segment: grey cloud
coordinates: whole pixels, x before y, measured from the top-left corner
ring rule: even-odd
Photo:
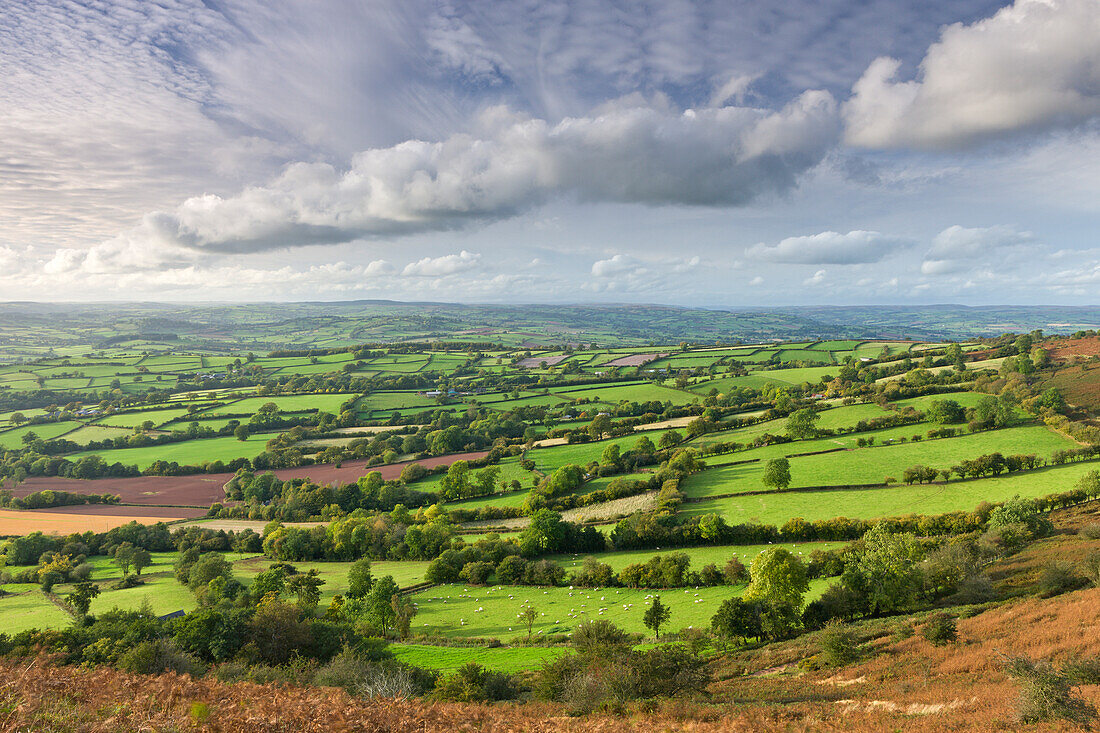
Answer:
[[[886,235],[875,231],[854,230],[844,234],[833,231],[828,231],[813,235],[789,237],[774,245],[760,243],[748,249],[745,255],[773,262],[795,264],[853,264],[877,262],[901,249],[908,248],[915,243],[910,239]]]
[[[676,113],[645,106],[620,106],[593,117],[569,118],[556,125],[499,108],[488,111],[480,120],[480,135],[458,134],[439,142],[412,141],[357,153],[345,171],[323,163],[295,163],[267,185],[248,188],[232,198],[209,195],[188,199],[174,211],[148,214],[140,226],[100,246],[124,259],[125,252],[164,247],[210,253],[244,253],[307,244],[332,243],[460,228],[509,217],[558,196],[584,201],[670,205],[736,206],[793,187],[799,175],[819,162],[836,139],[838,132],[835,103],[828,93],[807,92],[777,112],[730,107]]]
[[[994,15],[971,25],[954,24],[944,28],[939,41],[928,48],[916,80],[897,81],[900,61],[885,56],[874,61],[853,88],[854,96],[844,105],[847,143],[870,148],[914,147],[932,149],[959,148],[1010,135],[1076,126],[1100,115],[1100,4],[1096,0],[1019,0]]]
[[[1035,238],[1032,233],[1019,231],[1011,227],[999,226],[980,228],[970,228],[954,225],[940,232],[933,240],[932,245],[921,265],[922,274],[932,276],[947,275],[971,270],[997,257],[1002,264],[1012,251],[1034,243]]]

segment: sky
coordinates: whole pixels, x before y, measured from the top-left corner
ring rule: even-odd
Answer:
[[[376,298],[489,303],[642,302],[715,307],[845,304],[1097,304],[1100,259],[1100,0],[723,0],[370,0],[0,0],[0,301],[278,301]]]

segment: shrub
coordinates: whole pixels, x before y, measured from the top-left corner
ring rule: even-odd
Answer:
[[[1100,551],[1092,551],[1083,560],[1080,567],[1082,573],[1094,587],[1100,587]]]
[[[1050,597],[1078,589],[1086,583],[1085,579],[1078,575],[1071,564],[1061,561],[1053,561],[1044,566],[1040,574],[1038,583],[1039,593],[1042,597]]]
[[[941,612],[932,615],[928,618],[921,632],[922,636],[935,646],[942,646],[957,641],[957,629],[955,617]]]
[[[1100,539],[1100,523],[1092,523],[1085,526],[1080,529],[1079,533],[1086,538],[1094,540]]]
[[[181,674],[201,675],[204,671],[202,663],[191,655],[178,649],[171,639],[159,639],[138,643],[120,656],[118,660],[118,667],[124,671],[143,674],[158,674],[169,671]]]
[[[1021,722],[1028,724],[1061,719],[1086,726],[1096,717],[1096,709],[1073,694],[1073,683],[1068,676],[1054,669],[1050,663],[1043,660],[1035,661],[1022,656],[1006,657],[1005,664],[1006,673],[1020,683],[1020,694],[1017,705],[1017,716]]]
[[[519,696],[520,688],[511,676],[503,673],[489,671],[478,664],[471,662],[459,668],[454,674],[439,679],[431,696],[439,700],[459,702],[481,702],[514,699]]]
[[[837,667],[846,665],[857,661],[864,655],[865,651],[853,631],[840,620],[835,619],[828,622],[820,633],[818,639],[820,648],[819,655],[822,661],[830,666]]]
[[[1075,660],[1063,666],[1062,671],[1073,684],[1085,685],[1095,685],[1100,684],[1100,658],[1096,657]]]

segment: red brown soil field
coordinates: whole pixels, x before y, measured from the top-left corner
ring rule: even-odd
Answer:
[[[207,508],[210,504],[224,500],[223,485],[234,476],[230,473],[162,477],[152,476],[83,480],[52,477],[30,477],[13,490],[13,494],[20,497],[48,489],[89,494],[117,494],[124,504],[202,507]],[[398,478],[403,468],[411,462],[405,462],[369,467],[365,460],[343,462],[339,468],[332,464],[321,464],[274,470],[275,475],[282,480],[294,478],[307,478],[322,484],[337,482],[350,483],[372,471],[379,471],[386,480]],[[417,462],[428,468],[451,463],[458,460],[472,460],[486,457],[486,451],[427,458]]]
[[[556,356],[534,357],[526,358],[517,362],[517,366],[524,368],[538,368],[544,362],[549,366],[553,366],[568,358],[568,355],[554,355]]]
[[[617,358],[602,365],[606,367],[631,367],[640,366],[659,358],[667,357],[668,353],[649,353],[645,354],[635,354]]]

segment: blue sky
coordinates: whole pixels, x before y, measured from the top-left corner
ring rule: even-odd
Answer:
[[[495,302],[633,301],[712,306],[854,303],[1094,303],[1100,265],[1100,0],[1020,0],[1010,5],[971,1],[610,2],[274,1],[125,0],[90,2],[0,1],[0,300],[313,300],[369,298]]]

